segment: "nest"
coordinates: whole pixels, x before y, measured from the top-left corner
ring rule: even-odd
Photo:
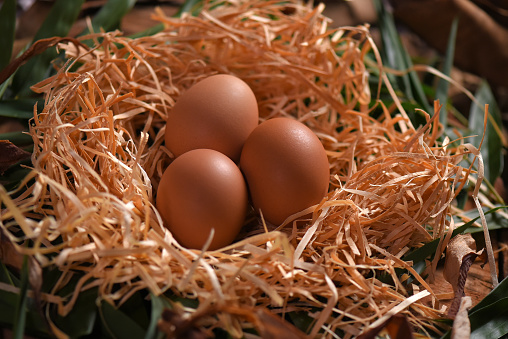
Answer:
[[[428,123],[416,130],[404,112],[389,108],[372,98],[365,59],[369,52],[378,55],[367,26],[330,29],[321,5],[314,7],[297,2],[258,1],[230,1],[219,7],[206,4],[199,16],[168,17],[158,11],[153,17],[165,24],[165,30],[152,36],[130,39],[118,32],[90,34],[79,39],[93,44],[63,43],[58,47],[66,52],[66,62],[58,67],[58,73],[33,87],[34,91],[45,94],[44,107],[35,109],[30,131],[34,141],[33,171],[26,180],[27,190],[10,197],[8,208],[1,211],[1,227],[20,252],[30,254],[43,266],[54,265],[64,273],[52,291],[55,296],[75,272],[83,273],[71,298],[53,300],[62,316],[70,312],[80,292],[97,286],[101,298],[118,306],[139,290],[148,290],[157,295],[169,292],[201,301],[196,313],[214,305],[238,306],[249,309],[268,308],[273,312],[307,311],[313,320],[309,333],[332,336],[337,329],[349,338],[396,312],[404,313],[417,329],[439,331],[434,321],[443,316],[434,297],[431,305],[421,300],[434,292],[409,264],[400,259],[404,253],[448,232],[452,202],[471,173],[458,165],[468,151],[461,147],[439,144],[438,105],[432,118],[424,112]],[[284,116],[300,120],[314,131],[326,148],[331,170],[331,186],[324,201],[300,213],[301,218],[275,228],[254,215],[247,221],[241,239],[225,249],[204,252],[181,247],[163,225],[153,201],[160,177],[174,157],[163,145],[166,118],[181,93],[200,80],[216,73],[233,74],[248,83],[257,97],[261,120]],[[240,336],[246,319],[225,310],[207,328],[220,327]],[[394,269],[403,267],[415,277],[414,284],[404,284]],[[394,286],[382,283],[376,278],[383,274],[393,277]]]

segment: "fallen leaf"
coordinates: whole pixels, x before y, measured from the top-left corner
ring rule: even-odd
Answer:
[[[256,327],[259,332],[260,336],[265,339],[291,338],[298,339],[304,339],[309,337],[306,335],[293,325],[289,323],[279,316],[274,314],[270,312],[265,309],[257,309],[255,313],[256,321]]]
[[[358,336],[358,339],[374,339],[381,335],[386,334],[393,339],[409,339],[413,338],[413,332],[409,323],[405,315],[399,314],[395,314],[383,323],[376,327],[371,329],[364,333]]]
[[[454,298],[450,306],[448,314],[449,318],[454,318],[458,311],[460,306],[461,300],[464,295],[464,289],[469,269],[477,257],[483,253],[483,249],[477,253],[475,241],[470,234],[460,234],[451,240],[447,247],[443,274],[446,281],[450,283],[454,292]]]
[[[309,337],[292,324],[286,321],[278,315],[272,313],[264,308],[249,308],[227,305],[211,305],[206,308],[198,311],[189,317],[184,317],[183,312],[176,309],[165,309],[159,322],[158,327],[161,332],[165,333],[167,338],[186,339],[188,338],[199,339],[209,338],[204,329],[200,326],[201,320],[210,317],[214,317],[220,313],[233,315],[245,320],[252,324],[261,338],[266,339],[291,338],[298,339],[308,339]]]
[[[0,229],[0,261],[4,264],[19,270],[21,269],[23,262],[23,257],[15,248],[9,239],[3,234]]]
[[[27,152],[13,144],[7,140],[0,140],[0,174],[2,174],[11,166],[17,163],[22,160],[30,158],[31,153]]]
[[[472,305],[472,301],[470,297],[466,296],[461,298],[460,306],[454,320],[451,335],[451,339],[470,339],[471,329],[470,322],[468,312]]]
[[[196,319],[190,318],[191,319],[184,318],[182,314],[181,314],[175,310],[168,309],[164,309],[161,318],[158,323],[158,329],[167,336],[165,338],[182,339],[204,339],[208,338],[204,331],[198,327],[196,323]]]

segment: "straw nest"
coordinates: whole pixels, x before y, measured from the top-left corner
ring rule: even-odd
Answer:
[[[270,308],[273,312],[306,311],[314,319],[310,335],[329,335],[339,328],[348,338],[400,311],[420,330],[438,330],[432,321],[443,316],[434,297],[431,305],[421,300],[434,292],[401,256],[410,249],[443,235],[449,228],[452,201],[471,173],[457,165],[467,152],[462,146],[454,147],[438,144],[440,130],[434,114],[423,127],[416,131],[403,111],[378,103],[369,91],[369,71],[364,60],[369,52],[378,55],[367,26],[330,29],[321,5],[314,7],[299,2],[257,1],[231,1],[215,8],[207,5],[197,18],[187,14],[175,19],[158,12],[153,17],[165,24],[165,30],[152,36],[133,39],[122,36],[120,32],[91,34],[80,39],[94,42],[90,45],[66,43],[59,46],[68,56],[56,75],[36,85],[33,90],[45,94],[44,107],[35,108],[30,131],[35,143],[32,174],[26,179],[27,190],[3,199],[7,207],[1,211],[2,229],[19,251],[34,256],[43,266],[54,265],[64,273],[54,288],[54,294],[68,282],[74,271],[83,273],[71,298],[46,298],[57,305],[60,315],[70,312],[80,291],[98,286],[100,298],[119,305],[138,290],[147,289],[157,295],[168,291],[201,301],[198,311],[214,305]],[[202,78],[218,73],[234,74],[248,83],[257,96],[261,120],[288,115],[308,125],[318,136],[327,150],[332,175],[329,193],[320,204],[300,213],[313,216],[274,228],[252,214],[239,241],[224,249],[204,252],[182,248],[164,226],[154,206],[154,197],[161,174],[174,158],[164,146],[165,119],[180,94]],[[239,336],[245,326],[243,317],[223,311],[209,326],[220,326]],[[404,282],[408,275],[397,277],[394,268],[405,268],[414,278],[412,285]],[[387,286],[376,277],[389,274],[396,284]]]

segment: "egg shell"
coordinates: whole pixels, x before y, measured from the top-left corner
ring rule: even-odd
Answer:
[[[329,164],[325,150],[319,139],[312,130],[305,125],[293,119],[287,118],[273,118],[262,123],[251,133],[244,146],[241,156],[240,167],[246,179],[254,207],[257,211],[261,210],[264,219],[273,224],[279,225],[290,216],[320,202],[327,193],[330,173]]]
[[[230,157],[233,161],[238,162],[244,142],[252,131],[258,124],[259,115],[256,98],[252,90],[244,81],[237,77],[225,74],[221,74],[208,77],[202,80],[183,93],[177,100],[173,108],[169,113],[166,123],[165,140],[166,146],[176,157],[193,149],[203,148],[216,150]]]
[[[188,248],[201,249],[208,238],[213,228],[215,233],[209,249],[214,250],[225,246],[233,242],[240,230],[246,217],[248,202],[248,195],[246,183],[237,165],[229,158],[218,151],[206,149],[197,149],[185,153],[173,161],[163,173],[158,189],[156,199],[156,206],[166,226],[180,244]]]

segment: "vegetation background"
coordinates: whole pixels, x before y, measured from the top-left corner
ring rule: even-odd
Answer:
[[[497,207],[503,208],[508,197],[507,192],[508,172],[503,165],[507,160],[508,87],[508,3],[500,0],[359,0],[345,1],[327,0],[324,14],[333,20],[332,26],[351,26],[368,23],[377,45],[382,49],[385,67],[406,71],[416,64],[431,66],[453,79],[459,86],[453,85],[432,74],[410,72],[401,77],[394,77],[398,92],[408,107],[428,107],[429,103],[425,98],[437,98],[446,103],[445,125],[463,130],[465,135],[482,134],[483,128],[477,121],[483,122],[483,112],[477,110],[461,86],[474,94],[481,103],[490,103],[492,118],[501,128],[501,134],[487,130],[493,136],[485,145],[483,152],[488,171],[489,193]],[[179,11],[191,9],[197,1],[101,0],[90,1],[0,0],[0,71],[35,40],[56,35],[76,36],[86,29],[86,18],[92,18],[92,23],[107,30],[121,28],[125,35],[146,34],[155,26],[150,16],[156,6],[169,15],[177,15]],[[499,320],[508,308],[505,278],[508,274],[508,221],[491,212],[489,220],[498,266],[500,288],[486,298],[492,290],[488,270],[475,263],[469,271],[465,293],[473,298],[473,305],[480,305],[483,310],[471,319],[477,336],[508,333],[508,325]],[[31,139],[21,133],[27,130],[27,122],[35,99],[27,87],[47,76],[49,61],[56,54],[49,54],[30,60],[31,66],[20,70],[12,77],[0,85],[0,140],[8,140],[22,149],[30,151]],[[118,337],[134,333],[142,333],[144,337],[156,333],[154,320],[162,311],[163,305],[154,302],[151,310],[143,312],[135,307],[137,300],[120,310],[108,309],[100,322],[92,310],[95,305],[82,301],[82,311],[76,316],[83,321],[70,330],[77,336],[91,336],[108,322],[114,324],[106,332]],[[31,304],[26,296],[5,294],[0,296],[0,337],[47,336],[39,315],[23,312]],[[24,292],[28,289],[21,258],[12,259],[0,246],[0,281],[18,286]],[[8,188],[20,180],[22,173],[18,164],[13,166],[0,153],[0,165],[3,161],[9,165],[0,178],[0,183]],[[452,287],[439,275],[432,287],[443,293],[449,292]],[[137,317],[136,326],[121,328],[125,321]],[[487,332],[486,328],[493,328],[498,332]]]

